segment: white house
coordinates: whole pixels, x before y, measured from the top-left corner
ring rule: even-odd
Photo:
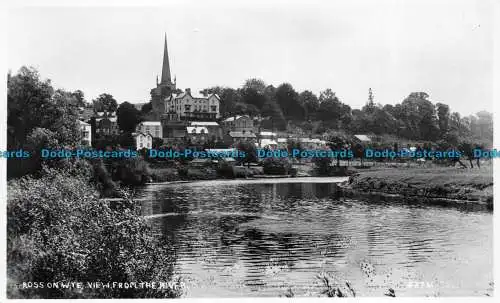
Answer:
[[[88,123],[78,120],[81,134],[81,140],[82,144],[90,146],[92,141],[90,140],[92,139],[91,134],[92,133],[91,129],[91,125]]]
[[[147,133],[135,132],[136,133],[132,133],[132,135],[135,141],[136,149],[139,150],[144,148],[149,149],[151,149],[152,148],[153,136]]]

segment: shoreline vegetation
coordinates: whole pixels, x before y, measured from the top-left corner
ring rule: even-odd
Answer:
[[[234,173],[221,176],[216,169],[195,167],[169,168],[155,167],[151,168],[153,184],[188,182],[203,180],[243,179],[311,177],[323,177],[344,176],[349,177],[348,181],[339,184],[339,195],[346,197],[370,198],[376,201],[402,201],[441,205],[467,205],[468,208],[493,210],[493,174],[492,167],[488,165],[480,168],[440,167],[434,166],[428,167],[401,165],[361,166],[352,166],[330,167],[334,170],[327,174],[323,174],[310,163],[302,163],[298,165],[292,165],[294,174],[264,174],[262,166],[230,166]]]
[[[491,166],[479,169],[445,168],[440,167],[424,168],[403,168],[399,169],[389,168],[378,168],[370,170],[364,170],[351,176],[348,182],[341,188],[344,196],[369,198],[373,200],[392,201],[402,200],[409,202],[442,205],[461,205],[471,209],[482,209],[493,210],[493,172]]]

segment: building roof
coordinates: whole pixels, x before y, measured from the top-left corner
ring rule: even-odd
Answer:
[[[167,44],[167,40],[166,33],[165,34],[164,50],[163,61],[162,69],[161,82],[163,84],[168,84],[172,83],[171,78],[169,60]]]
[[[238,116],[233,116],[228,118],[222,121],[225,122],[231,122],[239,119],[243,117],[245,117],[249,118],[249,116],[247,115],[236,115]]]
[[[299,141],[303,143],[311,143],[322,144],[326,144],[326,141],[315,138],[299,138]]]
[[[104,116],[108,117],[112,117],[116,116],[116,112],[99,111],[95,114],[99,117],[104,117]]]
[[[362,142],[371,142],[371,139],[366,135],[354,135],[355,138]]]
[[[161,126],[161,122],[159,121],[144,121],[140,123],[138,123],[146,126]]]
[[[99,118],[96,118],[96,122],[100,122],[99,121],[107,119],[108,120],[111,122],[117,122],[117,117],[103,117]]]
[[[78,120],[79,124],[82,126],[92,126],[90,124],[80,120]]]
[[[191,126],[218,126],[220,125],[216,122],[212,121],[193,121],[192,123],[191,121]]]
[[[214,148],[210,149],[204,149],[208,152],[219,153],[226,153],[237,152],[237,149],[235,148],[223,148],[221,149]]]
[[[211,96],[215,96],[219,101],[220,99],[220,98],[217,94],[213,94],[203,95],[191,92],[188,92],[186,91],[179,94],[172,94],[171,97],[173,99],[181,99],[185,97],[185,96],[189,94],[193,99],[204,100],[208,100]]]
[[[186,129],[189,134],[207,134],[209,133],[207,128],[205,127],[200,126],[192,127],[194,126],[192,126],[186,127]]]
[[[133,132],[132,135],[134,137],[143,136],[147,136],[153,138],[151,137],[153,136],[148,133],[137,132]]]
[[[259,135],[262,136],[277,136],[277,134],[273,132],[265,131],[261,131]]]
[[[277,145],[278,144],[275,140],[267,139],[262,139],[260,143],[261,147]]]
[[[242,131],[230,131],[228,135],[234,138],[256,138],[255,134],[248,132],[243,133]]]

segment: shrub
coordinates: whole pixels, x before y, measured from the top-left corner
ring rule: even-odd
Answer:
[[[156,281],[168,282],[172,277],[172,258],[168,247],[151,236],[150,230],[145,219],[138,215],[139,209],[134,202],[125,194],[122,202],[108,202],[98,199],[99,194],[89,183],[86,177],[71,174],[68,170],[52,170],[39,179],[28,177],[11,181],[8,185],[7,221],[7,273],[9,282],[15,284],[29,281],[50,282],[60,281],[69,282],[109,282]],[[117,298],[150,297],[175,297],[180,295],[181,291],[170,288],[162,289],[131,288],[88,288],[80,289],[48,288],[37,288],[27,289],[8,287],[7,293],[9,298]]]
[[[331,158],[325,157],[316,157],[312,159],[312,160],[315,166],[315,170],[316,170],[318,175],[322,176],[326,176],[329,175],[331,168]]]
[[[138,157],[136,158],[127,158],[121,159],[113,163],[113,169],[112,176],[114,180],[119,181],[124,185],[129,186],[143,185],[144,184],[151,180],[151,172],[147,163],[144,159]]]
[[[282,158],[266,158],[263,162],[263,168],[264,174],[275,175],[284,175],[288,174],[292,171],[292,167],[288,159]]]
[[[221,163],[217,168],[217,174],[219,177],[226,178],[233,178],[235,177],[233,167],[233,165],[223,162],[225,163]]]

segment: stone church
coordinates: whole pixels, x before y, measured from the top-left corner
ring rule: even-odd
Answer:
[[[187,88],[183,92],[176,87],[176,80],[172,81],[171,77],[166,35],[165,39],[163,61],[161,77],[161,81],[156,83],[156,88],[151,89],[151,99],[153,115],[155,120],[161,120],[163,124],[167,125],[171,121],[214,121],[220,117],[219,111],[220,105],[220,98],[215,94],[209,94],[201,95],[191,92],[191,89]]]

